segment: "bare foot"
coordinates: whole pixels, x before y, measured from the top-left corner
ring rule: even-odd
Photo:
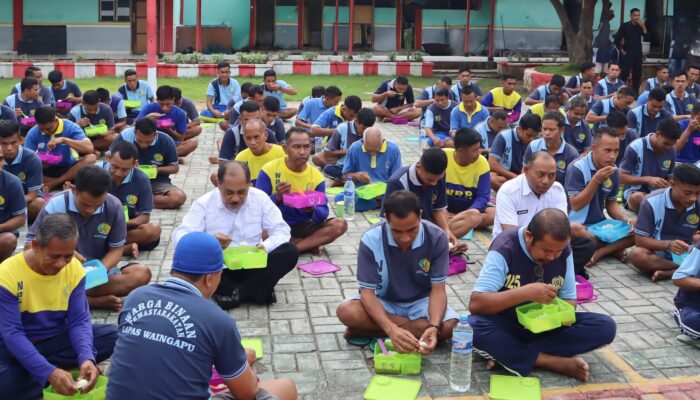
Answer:
[[[536,365],[542,368],[586,382],[589,378],[589,367],[586,361],[580,357],[561,357],[548,355],[540,353],[540,355],[537,360]]]
[[[88,296],[89,305],[91,309],[105,309],[117,312],[121,311],[122,305],[122,299],[116,296],[112,295],[106,295],[104,296]]]
[[[346,329],[343,334],[343,337],[346,341],[350,339],[352,336],[350,328],[346,328]]]
[[[178,160],[178,164],[183,165],[185,164],[185,158],[183,157],[179,157]]]
[[[315,256],[321,256],[323,250],[323,246],[318,246],[320,247],[316,247],[309,250],[310,253]]]
[[[614,253],[613,256],[619,260],[621,262],[625,263],[627,259],[627,253],[625,249],[623,249]]]
[[[671,278],[674,272],[675,271],[669,270],[660,270],[654,272],[651,277],[652,282],[658,282],[656,281],[666,280]]]
[[[139,258],[140,254],[139,252],[138,245],[135,243],[131,243],[129,247],[130,247],[130,251],[131,257],[135,259]]]
[[[211,156],[210,155],[208,159],[210,164],[218,164],[219,160],[218,161],[218,156],[214,155]]]
[[[493,360],[487,360],[486,370],[491,370],[496,367],[496,362]]]
[[[600,255],[599,250],[596,250],[589,261],[584,266],[585,268],[589,268],[591,267],[599,261],[600,257]]]

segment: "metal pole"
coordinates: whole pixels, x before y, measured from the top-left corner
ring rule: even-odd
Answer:
[[[297,27],[297,48],[302,50],[303,46],[303,22],[304,4],[304,0],[299,0],[297,10],[297,20],[298,18]]]
[[[158,35],[157,6],[157,0],[147,0],[147,73],[149,85],[153,88],[157,88],[157,74],[156,70],[157,64],[157,39]]]
[[[495,21],[495,16],[496,0],[491,0],[491,12],[489,32],[489,37],[488,60],[493,62],[494,48],[494,39],[495,25],[494,27]]]
[[[201,3],[202,0],[197,0],[197,9],[196,30],[196,40],[195,47],[197,52],[201,52],[201,16],[202,12]]]
[[[181,26],[184,25],[184,0],[180,0],[180,24]]]
[[[353,49],[354,35],[354,0],[349,0],[349,39],[348,56],[352,56]]]
[[[624,22],[625,4],[625,0],[621,0],[621,5],[620,22],[620,28],[621,28]]]
[[[333,51],[336,52],[338,51],[338,32],[339,26],[338,28],[339,20],[339,0],[336,0],[335,11],[335,22],[334,26],[333,43]]]
[[[465,34],[464,51],[465,55],[468,53],[469,49],[469,40],[470,22],[471,4],[471,0],[467,0],[466,11],[466,19]]]

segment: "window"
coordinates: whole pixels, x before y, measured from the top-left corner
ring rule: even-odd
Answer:
[[[130,0],[100,0],[100,22],[128,22],[130,19]]]

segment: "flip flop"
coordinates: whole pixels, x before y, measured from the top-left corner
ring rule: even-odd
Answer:
[[[375,347],[377,344],[378,339],[381,339],[385,341],[389,339],[388,337],[383,337],[379,338],[372,338],[371,342],[368,344],[373,353],[375,349]]]
[[[346,340],[348,344],[357,347],[363,347],[368,345],[372,342],[372,338],[368,337],[356,336],[352,336],[354,337],[351,337]]]

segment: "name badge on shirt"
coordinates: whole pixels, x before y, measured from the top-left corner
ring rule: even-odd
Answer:
[[[517,213],[517,215],[523,215],[528,213],[528,210],[518,210]]]

